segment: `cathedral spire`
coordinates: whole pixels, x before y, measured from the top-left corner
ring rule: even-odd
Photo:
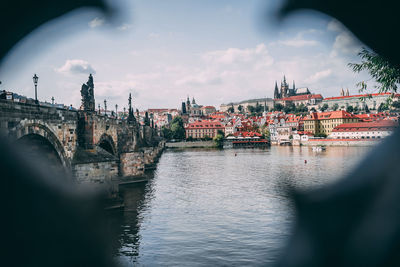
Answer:
[[[295,89],[295,81],[293,79],[293,89],[295,92],[296,87]]]
[[[274,97],[274,99],[279,99],[280,98],[279,93],[278,86],[277,85],[277,81],[275,81]]]

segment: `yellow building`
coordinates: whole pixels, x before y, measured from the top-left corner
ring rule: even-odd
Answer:
[[[346,123],[354,123],[360,120],[354,115],[343,110],[338,111],[324,112],[314,112],[307,116],[304,120],[304,132],[310,132],[316,135],[322,134],[329,135],[336,126]]]

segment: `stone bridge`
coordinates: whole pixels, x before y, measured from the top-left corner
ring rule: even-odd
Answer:
[[[143,126],[123,120],[113,118],[98,114],[94,111],[72,110],[50,106],[43,106],[32,103],[20,103],[9,100],[0,100],[0,127],[1,133],[9,138],[11,142],[20,143],[28,145],[33,157],[38,154],[43,155],[50,166],[58,165],[77,181],[83,183],[106,183],[114,178],[123,179],[142,175],[147,167],[151,166],[160,154],[164,143],[158,135],[156,130],[148,126]]]

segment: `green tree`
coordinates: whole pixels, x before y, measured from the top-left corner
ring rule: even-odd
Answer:
[[[365,105],[365,109],[364,107],[365,111],[365,113],[370,113],[370,111],[368,105]]]
[[[255,107],[251,105],[249,105],[248,104],[247,109],[250,113],[254,113],[255,111]]]
[[[353,106],[349,105],[346,109],[347,112],[352,113],[354,110]]]
[[[296,107],[295,111],[299,113],[309,112],[308,111],[308,110],[306,106],[302,103],[301,105],[300,103],[300,105]]]
[[[161,130],[162,134],[164,137],[165,138],[169,140],[172,139],[172,133],[171,129],[167,128],[168,127],[163,126]]]
[[[338,103],[336,103],[333,105],[333,109],[334,111],[338,110],[339,106]]]
[[[238,111],[241,113],[243,110],[243,106],[241,105],[238,106]]]
[[[397,108],[395,109],[400,109],[400,101],[395,101],[393,102],[392,103],[392,107]]]
[[[255,111],[257,114],[262,113],[263,109],[264,109],[262,105],[261,105],[257,102],[256,104]]]
[[[398,88],[400,81],[400,69],[390,64],[390,62],[384,58],[377,54],[364,48],[357,55],[362,59],[361,63],[349,63],[348,66],[351,67],[354,72],[358,73],[362,71],[367,71],[371,77],[375,80],[377,84],[375,88],[379,90],[379,92],[396,92]],[[362,81],[357,84],[361,93],[367,89],[367,81]]]
[[[270,140],[270,132],[268,128],[269,127],[264,127],[262,133],[265,139]]]
[[[386,103],[381,103],[378,108],[378,112],[380,112],[385,111],[389,109],[388,106],[388,104]]]
[[[283,106],[282,104],[278,103],[274,105],[274,110],[278,111],[282,111],[284,107]]]
[[[326,111],[329,107],[327,103],[323,104],[323,105],[320,109],[322,112]]]
[[[183,121],[181,117],[179,116],[178,116],[174,118],[171,123],[171,138],[176,139],[184,139],[185,137],[185,131]]]
[[[223,147],[224,135],[224,133],[220,130],[218,130],[217,134],[214,138],[213,140],[216,146],[216,147],[221,148]]]

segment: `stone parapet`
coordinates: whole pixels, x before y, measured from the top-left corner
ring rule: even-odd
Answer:
[[[144,153],[142,152],[128,152],[126,153],[121,153],[120,156],[120,176],[124,177],[139,176],[144,174],[145,165],[144,160]]]

